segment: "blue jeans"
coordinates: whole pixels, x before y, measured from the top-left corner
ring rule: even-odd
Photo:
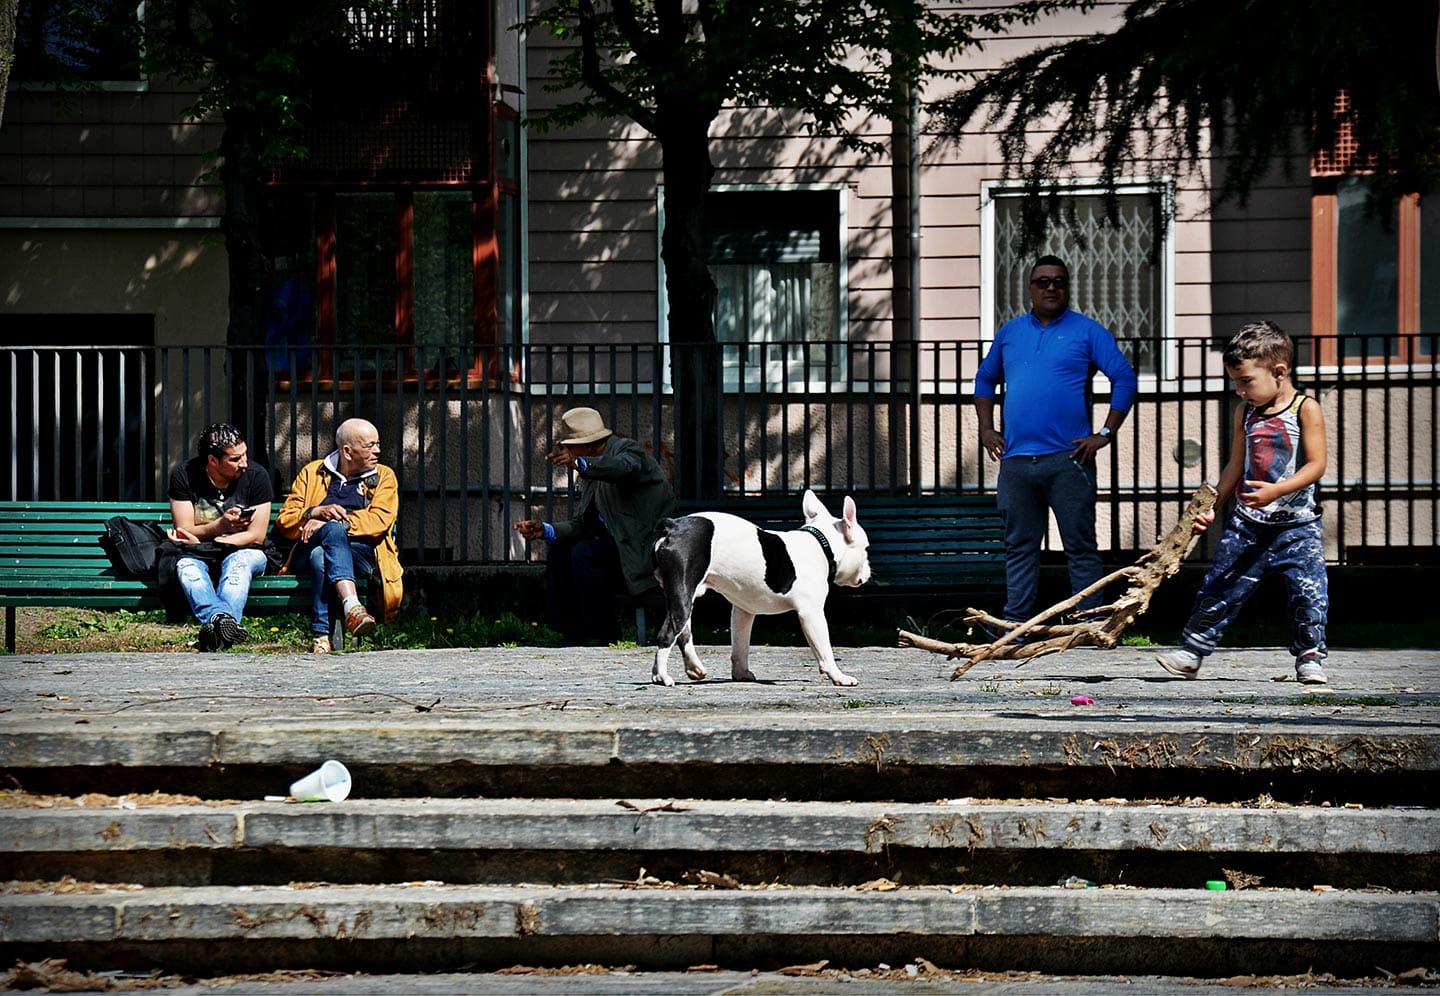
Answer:
[[[366,578],[376,571],[377,561],[374,547],[368,543],[350,539],[344,521],[329,521],[316,530],[308,541],[301,543],[296,555],[305,559],[309,566],[312,601],[312,634],[328,634],[330,630],[329,605],[331,588],[338,581],[355,581],[357,568]]]
[[[1232,514],[1182,633],[1182,644],[1203,657],[1212,653],[1250,595],[1266,574],[1281,574],[1289,592],[1288,609],[1291,636],[1290,653],[1294,655],[1317,649],[1323,659],[1327,652],[1325,634],[1328,612],[1328,588],[1321,522],[1317,521],[1295,526],[1264,526],[1237,514]]]
[[[1007,599],[1003,614],[1007,620],[1024,621],[1034,614],[1038,586],[1041,545],[1048,529],[1049,514],[1053,511],[1066,555],[1072,595],[1101,578],[1104,569],[1097,547],[1095,529],[1096,473],[1094,464],[1079,464],[1065,452],[1040,456],[1009,457],[1002,460],[998,481],[997,502],[1005,530]],[[1101,605],[1102,593],[1096,592],[1076,607],[1089,608]]]
[[[202,624],[209,623],[217,614],[228,614],[238,622],[242,619],[243,611],[253,577],[263,574],[268,566],[264,551],[257,549],[242,549],[228,555],[222,562],[218,586],[212,580],[209,567],[204,561],[183,556],[176,561],[177,578],[194,615]]]

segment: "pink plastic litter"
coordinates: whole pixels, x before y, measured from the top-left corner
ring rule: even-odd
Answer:
[[[1075,695],[1070,700],[1073,705],[1091,705],[1095,704],[1095,700],[1091,697],[1086,695]]]

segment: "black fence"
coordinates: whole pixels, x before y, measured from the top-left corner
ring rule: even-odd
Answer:
[[[970,386],[985,345],[969,342],[726,344],[711,353],[701,398],[680,396],[680,415],[670,376],[698,359],[671,345],[592,345],[341,347],[0,347],[0,371],[9,401],[0,411],[13,443],[0,472],[0,499],[162,499],[167,468],[190,455],[201,428],[216,420],[232,421],[246,431],[253,459],[271,469],[280,495],[303,463],[330,452],[335,424],[349,416],[367,417],[381,429],[383,461],[395,469],[402,487],[402,544],[413,561],[484,563],[524,561],[533,553],[512,534],[517,518],[566,516],[573,483],[545,463],[559,413],[578,404],[596,407],[615,430],[641,440],[672,474],[705,453],[714,463],[710,477],[728,494],[795,494],[807,488],[834,495],[863,496],[992,492],[998,467],[980,451]],[[1314,337],[1298,342],[1297,383],[1322,402],[1330,458],[1322,486],[1329,556],[1334,563],[1434,563],[1437,543],[1437,336]],[[1202,481],[1216,481],[1229,453],[1234,404],[1215,341],[1171,339],[1121,344],[1154,358],[1154,373],[1142,375],[1139,401],[1099,465],[1102,543],[1116,558],[1150,547]],[[1108,387],[1100,377],[1094,399],[1096,425],[1104,418]]]

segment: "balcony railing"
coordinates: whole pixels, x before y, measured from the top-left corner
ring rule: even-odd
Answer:
[[[466,345],[350,348],[0,346],[0,370],[10,401],[0,411],[12,438],[11,454],[0,471],[0,499],[163,499],[167,469],[192,454],[199,430],[212,421],[229,420],[246,431],[253,459],[270,469],[280,498],[301,465],[330,451],[336,424],[358,414],[380,427],[384,462],[395,468],[402,487],[401,541],[411,562],[510,563],[535,555],[512,532],[518,518],[568,516],[574,483],[545,463],[559,413],[575,405],[595,406],[618,432],[639,439],[670,471],[700,449],[698,438],[676,438],[682,424],[718,439],[721,481],[732,494],[796,494],[806,489],[855,495],[862,510],[866,494],[992,493],[998,467],[980,451],[970,386],[984,346],[976,342],[877,343],[725,344],[716,378],[716,418],[702,423],[675,417],[670,364],[685,361],[676,345],[533,345],[511,348]],[[1322,486],[1328,555],[1333,563],[1435,563],[1440,506],[1437,502],[1437,376],[1433,335],[1301,339],[1297,383],[1323,404],[1330,455]],[[1160,375],[1142,377],[1139,401],[1112,446],[1101,453],[1099,530],[1102,544],[1117,560],[1149,547],[1200,483],[1217,479],[1228,455],[1235,400],[1222,371],[1219,343],[1199,338],[1146,341],[1144,350],[1160,358]],[[1107,384],[1096,382],[1095,425],[1105,417]]]

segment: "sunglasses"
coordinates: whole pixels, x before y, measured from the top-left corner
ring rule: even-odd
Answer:
[[[1068,277],[1041,277],[1030,280],[1032,284],[1042,290],[1050,289],[1052,286],[1058,289],[1063,290],[1068,288]]]

